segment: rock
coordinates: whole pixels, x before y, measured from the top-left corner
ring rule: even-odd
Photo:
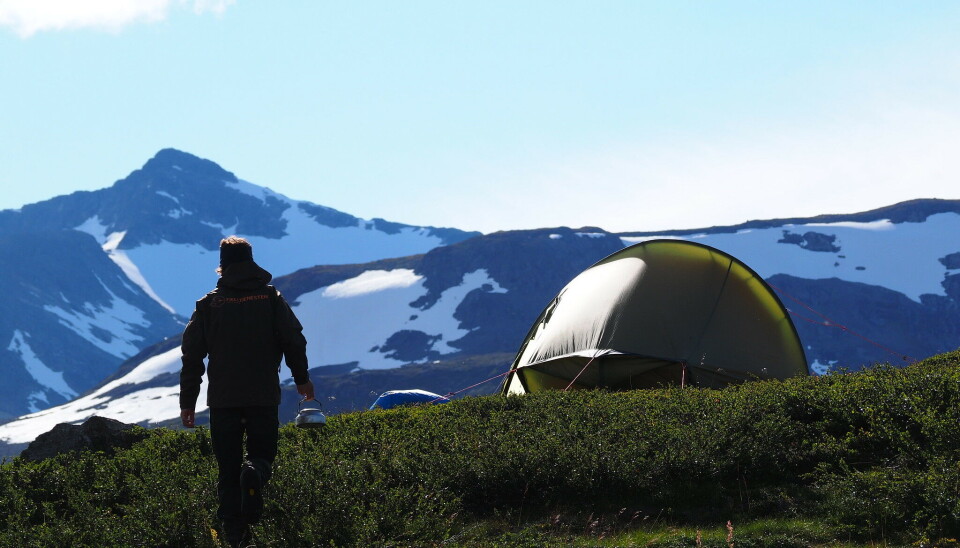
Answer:
[[[24,459],[30,461],[39,461],[67,452],[88,450],[99,451],[111,454],[118,448],[128,448],[148,435],[146,431],[134,425],[103,417],[93,416],[80,425],[62,423],[57,425],[51,430],[37,437],[20,455]]]
[[[793,244],[810,251],[825,252],[838,252],[842,249],[835,244],[836,236],[809,231],[802,235],[783,230],[783,236],[777,243]]]
[[[947,269],[952,270],[960,269],[960,252],[949,254],[939,259],[939,262],[944,265]]]

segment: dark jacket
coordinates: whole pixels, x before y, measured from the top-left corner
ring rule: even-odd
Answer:
[[[273,276],[252,261],[242,261],[225,268],[215,290],[197,301],[195,310],[183,333],[180,402],[181,409],[194,409],[199,395],[205,357],[209,356],[207,401],[209,408],[280,405],[279,371],[283,357],[298,385],[309,381],[305,339],[302,333],[302,326],[283,297],[274,287],[267,285]]]

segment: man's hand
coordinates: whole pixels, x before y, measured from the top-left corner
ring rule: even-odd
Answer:
[[[181,418],[183,426],[189,428],[193,428],[195,425],[195,410],[191,409],[181,409]]]
[[[314,386],[311,380],[306,383],[302,384],[296,384],[296,389],[299,394],[304,397],[305,400],[311,400],[315,398],[314,391]]]

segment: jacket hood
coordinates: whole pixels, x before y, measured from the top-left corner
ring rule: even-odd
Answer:
[[[262,268],[253,261],[251,260],[233,263],[223,269],[221,276],[217,283],[217,288],[225,288],[243,290],[253,290],[261,288],[267,285],[272,279],[272,274]]]

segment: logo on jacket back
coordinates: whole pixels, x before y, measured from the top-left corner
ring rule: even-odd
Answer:
[[[218,308],[225,305],[240,304],[262,300],[270,300],[270,295],[253,295],[241,297],[224,297],[218,295],[213,297],[211,301],[211,307]]]

